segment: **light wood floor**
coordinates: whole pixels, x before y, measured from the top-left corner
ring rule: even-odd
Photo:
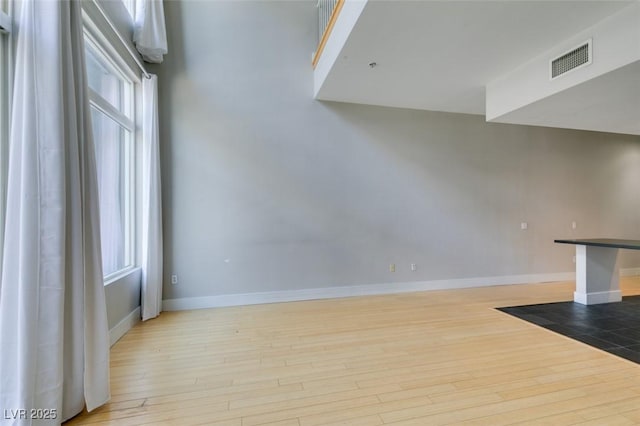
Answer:
[[[136,326],[112,348],[111,402],[90,414],[80,415],[67,424],[154,425],[351,425],[528,424],[545,425],[580,424],[607,425],[640,424],[640,366],[507,315],[491,308],[572,299],[573,283],[555,283],[454,290],[163,313],[159,318]],[[623,278],[623,294],[640,294],[640,277]]]

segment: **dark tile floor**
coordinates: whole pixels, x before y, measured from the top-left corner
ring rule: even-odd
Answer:
[[[499,310],[555,332],[624,358],[640,364],[640,296],[623,297],[622,302],[586,306],[572,302],[563,302],[513,307],[497,308]]]

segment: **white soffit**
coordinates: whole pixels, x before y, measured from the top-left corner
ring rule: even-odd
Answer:
[[[640,60],[625,66],[591,79],[503,115],[491,121],[496,122],[599,131],[637,135],[640,135]]]
[[[485,86],[511,70],[544,53],[554,46],[637,1],[525,0],[489,1],[368,0],[341,47],[336,48],[335,60],[326,66],[326,77],[316,83],[316,99],[408,108],[476,114],[485,114]],[[378,63],[374,69],[367,65],[372,62]]]
[[[486,117],[488,121],[543,125],[636,134],[640,125],[640,73],[638,67],[640,60],[640,2],[636,2],[593,26],[560,43],[550,50],[515,69],[487,85],[486,98]],[[550,63],[554,57],[575,48],[578,43],[584,44],[586,39],[590,44],[590,55],[589,62],[555,78],[550,77]]]

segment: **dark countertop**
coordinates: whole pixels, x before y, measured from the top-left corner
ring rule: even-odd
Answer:
[[[556,243],[571,244],[576,245],[595,246],[601,247],[618,248],[640,250],[640,240],[614,239],[558,239],[553,241]]]

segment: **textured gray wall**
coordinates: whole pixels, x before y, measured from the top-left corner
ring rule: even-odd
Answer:
[[[239,293],[379,283],[572,271],[573,247],[553,244],[554,237],[623,237],[640,239],[640,193],[640,137],[485,123],[484,117],[321,102],[311,99],[312,73],[310,62],[317,38],[314,2],[165,1],[170,51],[163,64],[152,69],[160,75],[165,247],[165,299]],[[640,266],[640,258],[633,253],[624,255],[624,267]],[[179,285],[168,284],[170,274],[179,274]],[[389,263],[397,264],[397,273],[388,272]],[[524,220],[530,225],[526,232],[519,228]],[[416,263],[419,270],[410,272],[409,264]],[[578,230],[571,230],[571,221],[577,221]]]

